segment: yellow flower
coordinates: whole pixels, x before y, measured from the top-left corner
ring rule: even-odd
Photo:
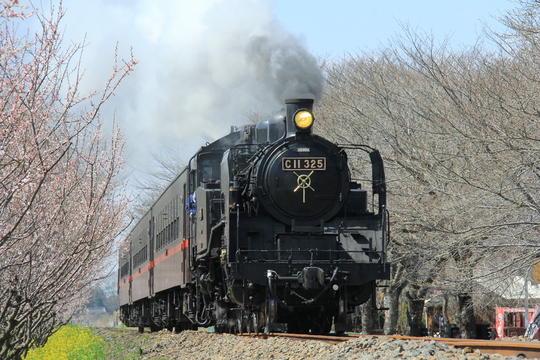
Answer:
[[[66,325],[61,328],[51,336],[43,347],[32,349],[27,355],[26,360],[89,360],[104,359],[103,348],[104,340],[94,335],[90,329],[75,325]]]

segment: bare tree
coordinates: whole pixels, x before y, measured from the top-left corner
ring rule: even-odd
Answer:
[[[137,175],[134,181],[135,188],[139,191],[139,196],[137,202],[134,206],[134,217],[140,217],[144,215],[172,181],[179,176],[189,160],[185,153],[178,145],[171,143],[163,143],[159,152],[152,153],[153,166],[149,168],[145,168],[141,167],[134,170]]]
[[[385,294],[384,305],[387,309],[387,315],[384,324],[384,335],[394,335],[397,331],[399,308],[399,301],[401,294],[407,283],[404,279],[403,273],[405,269],[402,263],[398,262],[393,264],[392,269],[393,281],[391,281]]]
[[[538,21],[539,4],[534,1],[523,1],[520,8],[503,19],[509,30],[507,34],[490,34],[496,48],[487,49],[480,41],[475,46],[455,51],[444,41],[438,44],[430,35],[418,34],[404,26],[403,35],[396,38],[391,46],[374,53],[348,57],[328,66],[328,85],[319,116],[337,140],[343,142],[362,142],[380,148],[388,166],[387,174],[393,223],[391,251],[394,260],[406,267],[406,280],[412,284],[441,289],[447,293],[460,294],[462,337],[474,336],[472,305],[477,292],[508,286],[509,277],[524,274],[532,259],[538,256],[539,194],[540,157],[538,117],[540,93],[539,44],[540,27]]]
[[[116,179],[121,170],[123,142],[117,127],[110,138],[105,139],[99,118],[100,109],[135,64],[133,59],[115,61],[110,78],[106,81],[104,89],[85,96],[78,95],[82,77],[79,60],[82,45],[76,45],[62,51],[59,23],[64,13],[61,7],[53,7],[50,15],[29,12],[19,6],[16,0],[2,2],[0,6],[1,40],[0,59],[0,289],[0,359],[21,359],[31,345],[42,345],[55,328],[67,321],[84,301],[96,280],[106,275],[115,249],[114,241],[125,225],[125,211],[127,200],[121,185]],[[31,16],[38,17],[42,29],[34,35],[17,36],[26,18]]]

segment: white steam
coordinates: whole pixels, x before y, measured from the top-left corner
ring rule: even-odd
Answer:
[[[88,90],[99,88],[111,68],[114,45],[119,42],[122,57],[126,57],[131,45],[138,64],[134,73],[124,82],[107,109],[116,109],[116,117],[127,139],[128,150],[132,161],[137,161],[158,150],[161,142],[177,142],[185,148],[187,157],[203,144],[203,137],[213,139],[225,135],[231,125],[245,123],[245,111],[258,103],[257,110],[266,114],[282,108],[286,98],[306,97],[319,98],[322,92],[324,80],[317,62],[298,40],[272,18],[272,1],[229,0],[225,1],[209,0],[187,1],[163,0],[97,0],[81,2],[74,0],[63,0],[67,11],[64,23],[66,27],[65,40],[80,42],[86,32],[88,45],[83,56]]]

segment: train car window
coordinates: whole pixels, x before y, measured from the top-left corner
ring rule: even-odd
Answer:
[[[183,200],[182,196],[176,196],[171,201],[157,216],[156,227],[156,251],[162,250],[164,248],[169,244],[177,240],[181,234],[180,224],[181,208]]]
[[[221,154],[205,154],[199,156],[198,170],[198,177],[199,175],[198,183],[206,183],[215,181],[220,178],[220,170]]]
[[[192,196],[191,195],[195,189],[197,185],[196,184],[196,178],[195,180],[196,171],[191,171],[189,175],[189,191],[190,195],[188,196]],[[190,202],[191,204],[191,200],[190,198]]]
[[[156,231],[159,235],[160,234],[162,229],[162,216],[161,212],[157,214],[156,221],[156,225],[155,223]]]
[[[146,245],[138,251],[133,257],[133,266],[134,268],[140,265],[146,261],[148,260],[148,251],[147,253],[148,246]]]
[[[162,236],[162,244],[164,247],[167,243],[166,228],[165,226],[164,229],[163,229],[161,234]]]
[[[129,262],[126,262],[121,268],[121,278],[123,278],[129,275]]]

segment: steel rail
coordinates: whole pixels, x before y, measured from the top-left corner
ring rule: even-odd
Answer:
[[[485,354],[497,354],[507,356],[513,356],[525,358],[540,358],[540,341],[528,341],[484,340],[466,339],[446,338],[416,337],[392,335],[361,335],[357,334],[333,335],[290,334],[288,333],[275,333],[263,334],[245,333],[238,336],[243,336],[264,339],[271,337],[280,337],[303,341],[318,341],[332,344],[336,344],[360,337],[382,337],[403,340],[423,340],[440,342],[454,348],[465,349],[469,348],[471,352],[477,350]]]

